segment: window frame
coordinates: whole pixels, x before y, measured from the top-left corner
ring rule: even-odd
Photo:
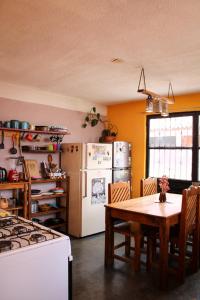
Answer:
[[[188,188],[189,184],[190,186],[192,182],[195,182],[200,181],[200,177],[198,180],[198,170],[199,162],[200,156],[199,158],[200,144],[199,139],[200,131],[199,123],[200,117],[200,111],[194,111],[190,112],[184,112],[170,113],[168,117],[165,118],[181,117],[188,116],[192,116],[193,120],[193,135],[192,140],[193,138],[193,143],[192,147],[150,147],[149,144],[149,136],[150,120],[155,119],[160,119],[164,118],[160,115],[151,115],[147,116],[146,121],[146,177],[150,176],[149,175],[150,159],[150,150],[153,149],[171,149],[169,150],[178,149],[192,149],[192,179],[190,180],[172,179],[169,178],[170,186],[171,190],[169,191],[176,193],[181,193],[183,188]]]

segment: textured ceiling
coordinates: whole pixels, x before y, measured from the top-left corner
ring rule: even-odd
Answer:
[[[194,0],[67,0],[0,0],[0,81],[9,83],[37,88],[45,91],[88,100],[103,104],[114,103],[136,99],[144,99],[144,96],[136,94],[141,65],[145,68],[147,88],[162,94],[167,94],[169,79],[172,83],[175,95],[183,93],[200,91],[200,0]],[[121,58],[123,63],[111,63],[112,58]]]

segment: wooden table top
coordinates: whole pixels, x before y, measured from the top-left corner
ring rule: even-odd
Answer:
[[[165,203],[160,203],[159,200],[159,193],[157,194],[151,195],[132,199],[120,202],[105,205],[105,207],[119,210],[126,211],[154,216],[157,217],[166,218],[181,213],[182,198],[182,194],[176,194],[168,193],[166,194],[167,200]]]

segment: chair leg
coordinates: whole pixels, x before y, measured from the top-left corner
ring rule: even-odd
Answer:
[[[192,272],[197,272],[198,268],[199,260],[199,240],[198,236],[194,236],[193,239],[192,254],[192,267],[191,265]]]
[[[130,256],[130,252],[131,242],[131,237],[129,236],[125,236],[125,254],[126,256]]]
[[[172,240],[170,244],[170,252],[171,254],[175,254],[175,244]]]
[[[180,281],[180,284],[184,283],[185,277],[185,249],[181,249],[180,247],[179,259],[178,264],[179,262],[178,278],[179,283]]]
[[[147,237],[147,255],[146,266],[146,270],[149,271],[151,270],[153,257],[153,242],[151,237]]]
[[[135,250],[133,262],[134,271],[136,272],[140,271],[140,261],[141,249],[141,245],[142,235],[138,234],[134,236],[135,244]]]

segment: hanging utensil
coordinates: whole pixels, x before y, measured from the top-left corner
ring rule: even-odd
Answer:
[[[18,157],[16,165],[19,166],[19,165],[23,165],[24,161],[24,157],[22,156],[21,141],[20,137],[19,136],[18,143],[19,153],[19,157]]]
[[[2,140],[0,145],[0,149],[4,149],[4,130],[2,130]]]
[[[12,148],[10,148],[9,152],[10,150],[10,154],[14,154],[13,155],[17,153],[17,149],[15,147],[15,136],[13,133],[12,138]]]
[[[51,169],[53,159],[51,154],[48,154],[48,160],[49,168]]]

